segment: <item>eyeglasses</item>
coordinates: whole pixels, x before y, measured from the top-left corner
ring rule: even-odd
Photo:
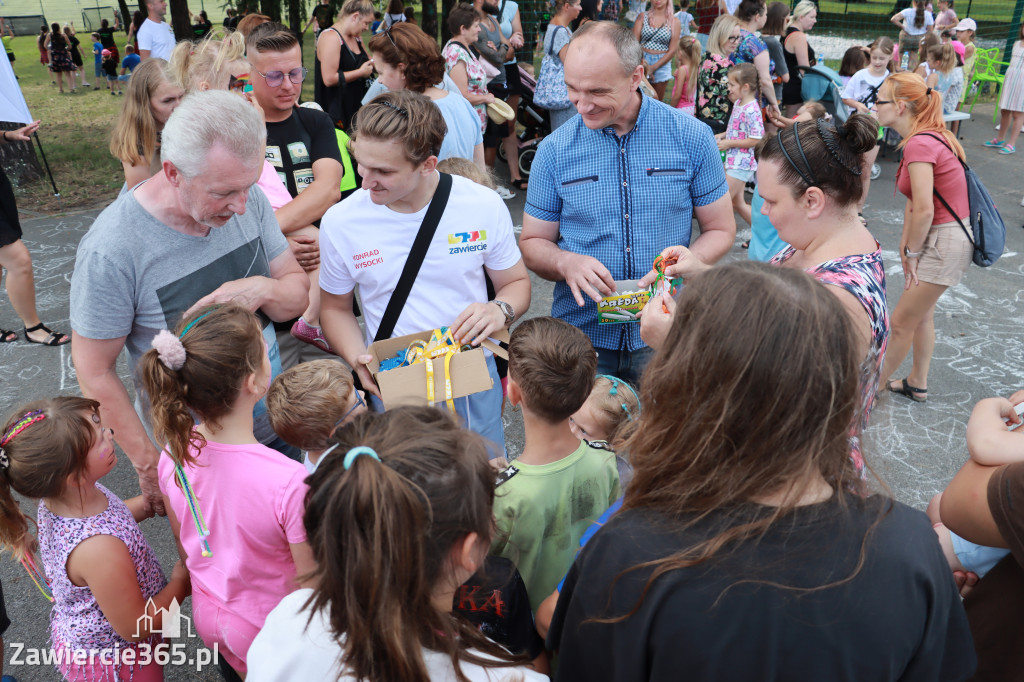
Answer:
[[[258,74],[264,78],[268,86],[275,88],[283,84],[285,76],[287,75],[291,83],[297,85],[301,84],[309,71],[304,67],[299,67],[292,70],[286,74],[280,71],[272,71],[265,74],[261,72],[257,71]]]
[[[366,404],[360,390],[354,390],[356,401],[354,405],[347,411],[343,415],[336,423],[335,428],[336,428],[346,421],[346,420],[354,411],[360,407],[366,407]]]
[[[731,42],[734,41],[738,41],[741,37],[741,36],[737,34],[738,35],[731,35],[726,39]]]

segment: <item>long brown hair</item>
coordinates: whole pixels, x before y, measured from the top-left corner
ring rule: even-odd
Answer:
[[[41,411],[46,417],[28,426],[2,446],[8,462],[7,468],[0,471],[0,546],[10,551],[18,561],[26,554],[31,543],[30,521],[12,495],[12,490],[27,498],[38,499],[59,496],[63,491],[67,478],[84,468],[88,453],[94,443],[96,433],[88,415],[98,415],[99,403],[94,400],[69,396],[34,401],[17,408],[4,422],[0,436],[7,434],[15,423],[31,411]]]
[[[167,443],[169,454],[178,466],[196,462],[189,446],[195,447],[197,454],[206,444],[205,438],[194,428],[194,416],[216,427],[220,419],[230,412],[240,393],[244,379],[261,368],[266,352],[259,322],[253,313],[237,304],[205,307],[184,318],[175,332],[185,350],[184,362],[179,369],[171,369],[160,357],[157,349],[149,349],[141,359],[138,372],[151,403],[151,419],[158,442]]]
[[[817,475],[823,477],[842,500],[860,480],[849,456],[851,424],[860,425],[859,359],[852,322],[837,297],[803,271],[751,262],[721,265],[695,278],[684,288],[665,344],[646,369],[641,385],[642,416],[625,446],[631,454],[635,475],[625,494],[623,509],[644,509],[658,512],[687,528],[701,523],[716,512],[788,490],[787,501],[762,518],[737,524],[675,554],[629,569],[654,568],[637,608],[651,585],[663,573],[707,562],[739,544],[761,536],[796,507],[794,502]]]
[[[940,93],[928,87],[920,75],[910,72],[902,72],[888,76],[882,88],[892,93],[891,100],[905,102],[911,114],[912,121],[910,132],[900,143],[899,148],[903,148],[914,135],[925,132],[932,133],[943,138],[961,160],[966,160],[965,152],[954,134],[945,127],[942,111],[942,97]]]
[[[400,22],[391,26],[386,33],[379,33],[370,40],[369,45],[375,60],[381,60],[396,69],[399,64],[405,64],[404,75],[407,89],[420,93],[442,81],[445,70],[445,63],[436,40],[429,36],[417,26],[408,22]]]
[[[447,413],[428,407],[401,407],[382,413],[361,414],[336,433],[337,451],[324,456],[316,472],[309,479],[304,524],[317,567],[312,575],[317,586],[306,606],[311,616],[322,609],[336,638],[343,639],[341,658],[345,674],[360,680],[427,682],[430,678],[421,652],[424,648],[448,655],[458,680],[466,681],[459,664],[463,661],[490,667],[514,665],[523,662],[492,642],[465,621],[437,608],[432,601],[437,586],[449,577],[451,548],[475,532],[483,549],[491,536],[495,478],[482,437],[458,427]],[[380,460],[366,454],[355,457],[346,469],[347,451],[358,446],[370,448]],[[495,659],[469,652],[470,647]]]

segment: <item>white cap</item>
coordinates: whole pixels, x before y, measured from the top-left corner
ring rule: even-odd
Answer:
[[[964,31],[968,30],[976,32],[977,28],[977,24],[974,20],[969,18],[965,18],[960,21],[955,28],[956,31]]]

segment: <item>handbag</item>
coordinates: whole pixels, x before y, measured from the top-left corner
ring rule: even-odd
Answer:
[[[964,169],[969,201],[971,232],[968,231],[965,225],[938,191],[933,186],[933,192],[949,213],[952,214],[974,248],[972,261],[980,267],[988,267],[995,263],[1002,254],[1005,247],[1006,227],[989,193],[976,174],[952,149],[947,143],[936,135],[927,132],[922,134],[937,139],[952,152]]]
[[[414,282],[422,265],[429,247],[446,207],[452,186],[452,176],[441,172],[439,182],[413,243],[397,284],[389,300],[374,338],[375,342],[390,338],[410,293]]]
[[[572,104],[568,97],[567,87],[564,80],[564,71],[560,60],[557,55],[552,53],[554,38],[560,28],[565,28],[559,26],[549,34],[551,42],[545,39],[544,52],[539,76],[535,88],[534,101],[536,105],[548,110],[561,110],[569,108]]]

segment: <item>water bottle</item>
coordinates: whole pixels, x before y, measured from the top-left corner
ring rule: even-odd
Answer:
[[[902,55],[901,62],[901,71],[907,70],[909,63],[909,52],[905,51]]]

